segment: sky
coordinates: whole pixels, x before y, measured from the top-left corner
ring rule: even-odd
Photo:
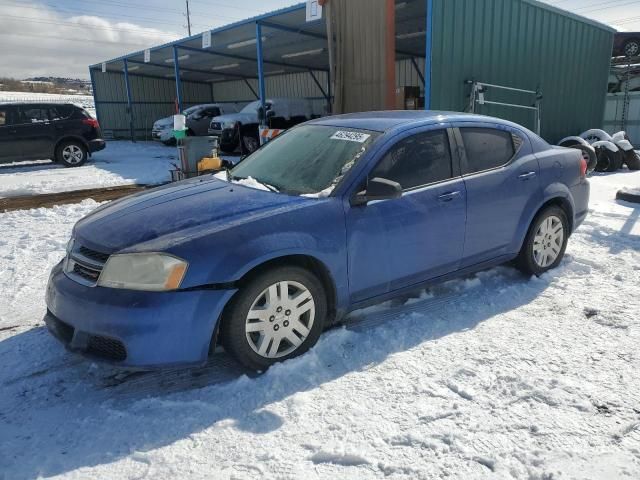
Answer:
[[[0,76],[23,78],[38,76],[55,76],[81,78],[88,78],[88,65],[187,36],[185,0],[0,0],[0,40],[3,44],[0,59]],[[298,3],[298,0],[190,0],[192,34]],[[640,31],[640,0],[548,0],[546,3],[592,18],[625,31]]]

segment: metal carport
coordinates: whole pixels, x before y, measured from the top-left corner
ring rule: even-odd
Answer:
[[[302,3],[291,7],[211,30],[211,46],[204,49],[204,33],[148,49],[145,62],[145,50],[90,66],[97,115],[105,131],[117,138],[146,138],[154,120],[199,103],[247,103],[256,99],[265,100],[266,96],[291,96],[308,98],[329,113],[332,95],[325,20],[306,22],[306,4]],[[396,3],[397,76],[412,85],[425,84],[425,24],[427,5],[431,0],[407,0]]]

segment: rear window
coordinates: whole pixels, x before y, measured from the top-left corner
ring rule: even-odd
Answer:
[[[464,173],[469,174],[497,168],[507,164],[512,159],[516,152],[514,144],[514,140],[511,133],[503,130],[487,128],[461,128],[460,130],[465,148],[467,163]]]

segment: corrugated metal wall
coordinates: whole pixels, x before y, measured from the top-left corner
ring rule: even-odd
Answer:
[[[174,113],[176,92],[175,83],[172,79],[166,79],[143,77],[130,74],[130,79],[136,135],[139,139],[150,138],[150,132],[154,121]],[[111,72],[94,72],[96,91],[96,106],[97,114],[106,135],[111,135],[115,138],[129,138],[129,118],[124,74]],[[207,84],[182,81],[184,108],[197,104],[211,102],[212,98],[211,86]]]
[[[621,130],[622,126],[622,117],[624,98],[624,93],[607,94],[604,122],[604,128],[608,133],[612,134]],[[629,136],[631,143],[636,146],[640,145],[640,92],[631,92],[630,95],[628,118],[626,125],[626,131]]]
[[[266,76],[265,81],[266,96],[271,97],[286,97],[307,98],[311,99],[314,106],[314,111],[319,114],[327,114],[327,102],[322,92],[308,72],[291,74],[272,76]],[[258,91],[258,79],[247,80],[253,90],[248,87],[246,82],[242,80],[217,83],[213,84],[214,99],[218,102],[249,102],[258,99],[254,92]],[[315,76],[326,93],[328,76],[326,72],[314,71]]]
[[[531,90],[540,87],[543,95],[542,134],[548,141],[555,142],[564,136],[602,125],[610,59],[614,32],[526,0],[434,0],[433,40],[432,107],[436,109],[462,111],[467,105],[470,87],[463,82],[468,79]],[[533,113],[512,110],[504,107],[482,106],[481,113],[509,119],[533,128]],[[516,94],[496,94],[490,91],[486,99],[518,103],[531,100]]]

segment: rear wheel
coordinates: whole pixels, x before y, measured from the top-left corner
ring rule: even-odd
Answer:
[[[565,211],[557,206],[551,206],[539,213],[533,221],[521,250],[516,260],[516,266],[525,273],[538,276],[558,266],[564,256],[569,236],[569,225]]]
[[[58,145],[56,149],[55,158],[57,162],[67,167],[78,167],[84,164],[88,157],[88,151],[85,145],[77,141],[70,140],[68,141],[64,141]]]
[[[223,315],[220,333],[223,345],[236,359],[250,369],[262,371],[275,363],[297,356],[305,352],[316,343],[323,329],[327,313],[327,297],[321,282],[310,272],[299,267],[290,266],[277,268],[258,275],[251,280],[239,291],[226,309]]]
[[[631,40],[630,40],[623,46],[623,51],[626,57],[632,57],[640,55],[640,41],[635,39]]]

